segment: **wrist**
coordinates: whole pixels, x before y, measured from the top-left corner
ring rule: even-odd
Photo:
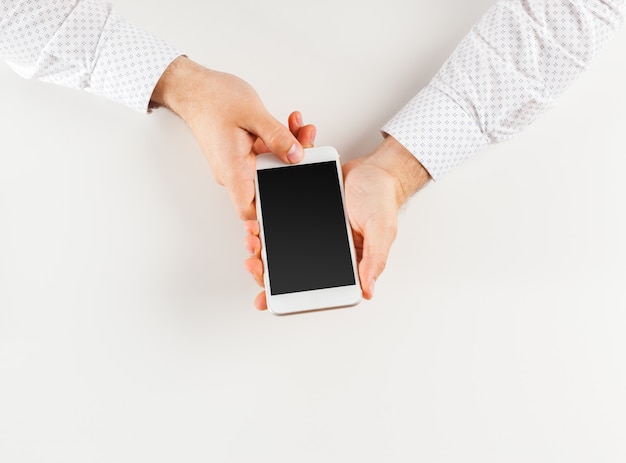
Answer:
[[[182,55],[172,62],[166,70],[157,84],[152,96],[152,103],[166,107],[178,115],[194,130],[205,130],[209,119],[214,122],[228,120],[242,122],[247,114],[253,113],[263,106],[253,88],[243,80],[233,75],[206,68]]]
[[[156,85],[151,98],[151,105],[158,106],[163,106],[169,109],[181,117],[186,121],[189,122],[188,118],[194,113],[193,104],[198,101],[198,93],[201,89],[202,85],[208,81],[207,77],[209,73],[214,72],[205,68],[194,62],[185,56],[180,56],[173,61],[166,69]]]
[[[172,109],[172,106],[175,105],[174,98],[174,93],[177,89],[175,83],[180,73],[187,65],[186,61],[188,61],[186,57],[180,56],[170,63],[161,76],[154,89],[151,98],[151,105],[157,106],[163,106]]]
[[[366,161],[385,171],[393,178],[396,183],[396,196],[399,206],[405,203],[411,196],[422,188],[431,178],[428,172],[411,152],[407,150],[404,146],[391,136],[387,136],[370,155],[367,156]]]

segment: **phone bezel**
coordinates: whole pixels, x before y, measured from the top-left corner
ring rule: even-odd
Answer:
[[[258,183],[258,176],[255,176],[256,202],[257,218],[260,225],[261,255],[264,268],[264,279],[268,309],[276,315],[283,315],[353,306],[359,303],[362,298],[362,293],[359,280],[354,245],[346,207],[343,180],[339,155],[336,149],[331,146],[304,149],[304,158],[300,163],[292,165],[285,163],[270,153],[258,155],[256,159],[256,171],[270,169],[334,161],[337,168],[341,196],[349,245],[355,284],[346,286],[297,292],[277,295],[271,295],[271,287],[265,250],[265,234],[261,206],[262,198],[260,198]]]

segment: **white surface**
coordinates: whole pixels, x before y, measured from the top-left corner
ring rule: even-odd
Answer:
[[[0,462],[358,462],[528,462],[614,462],[626,460],[626,293],[625,132],[626,35],[623,30],[557,107],[512,142],[490,148],[443,180],[419,193],[401,216],[400,233],[374,301],[352,309],[283,318],[256,312],[251,305],[257,289],[244,270],[243,230],[185,125],[163,110],[147,117],[90,95],[22,80],[1,65],[0,216]],[[318,126],[318,145],[335,145],[346,159],[364,154],[379,142],[378,127],[427,81],[491,1],[288,2],[284,1],[179,2],[118,0],[120,11],[162,35],[204,64],[243,76],[258,90],[273,113],[283,119],[296,107]]]

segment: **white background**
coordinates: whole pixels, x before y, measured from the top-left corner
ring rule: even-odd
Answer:
[[[399,235],[374,300],[351,309],[283,318],[255,311],[252,302],[258,290],[244,270],[244,231],[222,189],[216,184],[187,126],[163,109],[148,117],[92,95],[22,79],[0,65],[0,461],[5,462],[418,462],[617,462],[626,460],[626,186],[624,182],[626,118],[626,36],[623,29],[555,108],[513,141],[487,149],[445,178],[420,192],[401,214]],[[283,120],[295,108],[318,127],[317,145],[335,145],[346,160],[368,153],[380,140],[378,128],[428,81],[492,0],[284,1],[231,0],[222,2],[117,0],[118,11],[177,45],[202,64],[242,76],[258,90],[270,110]]]

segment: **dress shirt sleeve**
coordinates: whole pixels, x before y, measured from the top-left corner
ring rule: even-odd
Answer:
[[[146,112],[154,88],[165,69],[181,53],[167,43],[124,19],[107,3],[101,0],[0,0],[0,55],[19,75],[80,89],[84,89],[122,103],[137,110]]]
[[[552,106],[565,89],[585,70],[592,59],[623,22],[625,0],[500,0],[488,11],[463,40],[432,81],[383,127],[383,132],[392,136],[413,153],[436,181],[486,145],[506,140],[532,123],[543,111]]]

